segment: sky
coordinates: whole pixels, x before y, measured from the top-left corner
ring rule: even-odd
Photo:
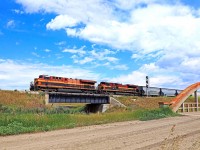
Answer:
[[[0,1],[0,89],[15,90],[13,89],[25,90],[29,89],[30,82],[42,74],[72,78],[96,80],[98,83],[102,81],[122,83],[127,84],[145,85],[145,77],[149,76],[150,86],[170,88],[183,89],[192,84],[200,81],[200,0],[83,0],[5,0]]]

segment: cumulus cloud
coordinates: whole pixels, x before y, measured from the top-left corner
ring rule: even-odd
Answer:
[[[51,29],[54,30],[63,28],[68,27],[72,27],[77,25],[78,21],[75,19],[67,15],[60,15],[58,16],[54,19],[50,20],[52,21],[50,22],[46,25],[47,29]]]
[[[47,29],[57,30],[60,29],[65,29],[68,34],[72,36],[78,36],[93,42],[105,44],[109,45],[115,48],[126,49],[133,51],[138,51],[141,53],[149,53],[153,51],[164,49],[167,52],[171,51],[171,48],[176,49],[185,49],[191,46],[193,42],[195,47],[198,47],[199,35],[200,30],[199,28],[200,20],[197,15],[198,11],[188,6],[186,6],[180,3],[173,3],[173,5],[166,0],[161,3],[157,0],[149,1],[151,0],[129,1],[116,0],[111,3],[101,0],[91,1],[93,0],[85,1],[78,0],[72,1],[59,0],[57,1],[48,1],[44,0],[38,1],[17,0],[17,2],[23,4],[27,12],[37,12],[42,11],[59,14],[47,24]],[[120,14],[122,14],[121,10],[125,10],[125,14],[129,17],[124,19]],[[82,22],[83,26],[77,26],[77,24],[81,24]],[[128,10],[127,7],[131,7]]]
[[[78,68],[71,66],[61,65],[63,66],[53,66],[45,64],[33,64],[21,62],[17,62],[12,60],[6,60],[0,59],[0,88],[3,89],[12,89],[10,90],[19,89],[24,89],[28,90],[30,82],[32,81],[41,74],[44,74],[57,76],[74,78],[91,79],[96,80],[100,78],[100,75],[93,72],[89,70],[82,68]]]
[[[186,76],[184,75],[177,74],[172,71],[160,68],[153,63],[149,64],[145,64],[136,71],[132,71],[131,73],[118,76],[118,77],[111,78],[110,80],[114,82],[126,83],[146,86],[145,80],[146,82],[146,76],[149,76],[149,85],[152,87],[164,87],[171,88],[184,89],[186,85],[188,85],[191,83],[182,79]],[[200,77],[200,76],[196,76],[196,78]],[[180,76],[181,76],[183,77],[181,79]]]
[[[150,70],[152,77],[152,84],[161,86],[165,84],[167,85],[167,80],[174,86],[181,86],[184,82],[191,83],[199,80],[198,76],[199,72],[196,68],[198,68],[200,55],[200,13],[199,9],[184,4],[179,0],[165,0],[161,1],[157,0],[129,0],[131,1],[119,0],[108,1],[100,0],[87,0],[89,1],[76,0],[72,1],[62,0],[49,1],[45,0],[36,1],[30,0],[17,0],[17,2],[23,5],[27,13],[35,13],[41,12],[57,14],[58,15],[47,24],[47,29],[54,30],[64,29],[67,33],[68,36],[78,37],[97,44],[108,45],[114,49],[127,50],[133,52],[132,57],[133,61],[140,60],[148,60],[152,62],[140,65],[140,68],[127,75],[117,77],[112,80],[128,81],[129,80],[137,83],[141,83],[138,79],[134,80],[131,78],[137,77],[141,77],[148,73],[147,68],[155,67],[154,69],[159,71]],[[90,58],[96,58],[96,51],[93,51],[85,60],[81,58],[82,62],[93,62]],[[99,52],[99,59],[107,59],[109,65],[111,59],[116,63],[118,60],[111,57],[102,57]],[[189,79],[189,75],[193,75],[195,78]]]

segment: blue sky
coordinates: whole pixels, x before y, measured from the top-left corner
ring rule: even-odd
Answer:
[[[198,82],[200,78],[200,72],[199,68],[200,60],[200,1],[196,0],[137,0],[114,0],[110,1],[106,0],[74,0],[70,1],[64,0],[42,0],[38,1],[32,0],[8,0],[0,3],[0,89],[28,89],[30,82],[40,74],[44,74],[74,78],[90,79],[99,81],[107,81],[132,84],[145,85],[145,75],[149,76],[151,86],[174,88],[182,89],[193,83]]]

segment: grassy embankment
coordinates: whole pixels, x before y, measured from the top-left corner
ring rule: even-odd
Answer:
[[[127,108],[114,108],[103,114],[90,114],[90,115],[83,113],[83,107],[79,106],[72,109],[46,107],[43,102],[44,100],[44,95],[42,94],[34,95],[26,93],[15,92],[7,91],[0,91],[0,135],[6,135],[24,133],[44,131],[54,130],[57,129],[70,128],[89,125],[93,125],[113,122],[135,120],[148,120],[161,118],[176,115],[169,109],[162,109],[156,108],[146,109],[148,108],[142,109],[143,103],[140,107],[139,103],[139,99],[133,100],[133,97],[124,97],[126,98],[121,97],[121,102],[128,106]],[[136,106],[136,102],[138,103]],[[134,101],[135,103],[131,102]]]

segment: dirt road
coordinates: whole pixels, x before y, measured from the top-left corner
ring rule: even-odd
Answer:
[[[163,149],[167,150],[172,149],[178,150],[193,149],[195,150],[200,149],[200,114],[195,113],[190,115],[178,117],[149,121],[133,121],[127,122],[115,123],[104,125],[90,126],[71,129],[61,130],[43,133],[28,134],[12,136],[4,137],[0,137],[0,149],[6,150],[13,149],[30,149],[35,150],[43,149],[50,150],[48,149],[79,150],[110,150],[121,149],[126,150],[139,149],[143,150],[152,149],[152,150],[159,149]]]

